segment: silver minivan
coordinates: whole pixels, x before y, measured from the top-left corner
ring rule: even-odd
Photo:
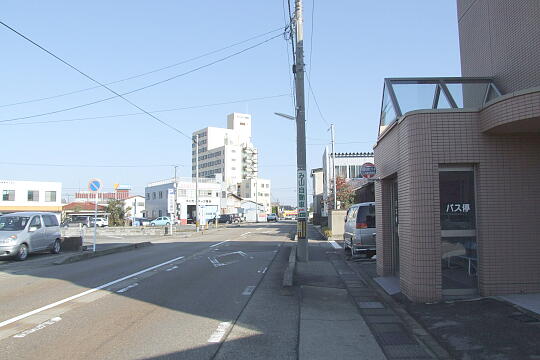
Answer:
[[[17,260],[21,261],[26,259],[29,253],[40,251],[48,250],[56,254],[60,252],[61,242],[60,228],[56,215],[52,213],[40,212],[17,212],[0,216],[0,256],[6,256],[13,257]]]
[[[376,254],[376,232],[375,209],[375,202],[364,202],[366,203],[353,204],[348,210],[345,218],[344,233],[344,248],[346,252],[351,251],[351,255],[354,256],[358,254],[366,254],[367,257],[371,257]]]

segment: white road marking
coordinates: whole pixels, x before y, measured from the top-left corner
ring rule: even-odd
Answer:
[[[342,247],[336,242],[332,240],[329,241],[329,242],[331,245],[332,246],[336,249],[342,249]]]
[[[172,267],[165,270],[166,271],[168,272],[178,268],[179,267],[175,265],[175,266]]]
[[[243,291],[242,295],[244,295],[248,296],[252,294],[255,288],[255,286],[249,286]]]
[[[220,262],[216,258],[212,257],[208,257],[209,261],[213,264],[214,267],[218,267],[226,265]]]
[[[260,227],[262,228],[256,228],[256,230],[263,230],[265,228]]]
[[[214,247],[225,243],[230,241],[232,240],[226,240],[212,245],[209,247]]]
[[[247,232],[242,234],[241,233],[240,237],[247,236],[245,235],[251,234],[251,232]]]
[[[230,322],[221,322],[218,326],[216,330],[212,333],[208,340],[209,343],[219,343],[229,328],[231,324]]]
[[[264,273],[263,274],[267,271],[267,267],[265,267],[260,269],[256,272],[260,273]]]
[[[33,328],[24,331],[17,334],[12,337],[16,338],[23,338],[30,334],[40,330],[48,326],[58,322],[62,320],[61,317],[55,317],[48,320],[46,321],[37,325]]]
[[[119,239],[123,239],[123,237],[109,235],[105,235],[105,237]]]
[[[181,259],[185,256],[181,256],[153,266],[134,273],[115,280],[99,286],[80,293],[63,299],[39,308],[17,316],[7,320],[0,322],[0,328],[18,321],[20,320],[66,303],[105,288],[120,282],[137,276],[144,273],[155,269]]]
[[[130,284],[130,285],[117,291],[117,293],[123,293],[134,287],[138,286],[139,284],[137,283],[133,283],[135,284]]]

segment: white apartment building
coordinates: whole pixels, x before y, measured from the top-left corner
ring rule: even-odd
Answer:
[[[335,169],[335,173],[332,172],[332,154],[326,146],[323,156],[323,203],[322,216],[328,216],[328,197],[333,195],[332,189],[334,180],[333,177],[341,177],[347,180],[358,179],[362,178],[360,171],[363,164],[367,162],[374,163],[374,157],[373,152],[335,153],[335,161],[334,165]]]
[[[227,206],[227,193],[223,183],[220,179],[200,178],[198,186],[200,213],[205,215],[208,218],[212,218],[219,213],[221,209]],[[169,216],[168,209],[168,191],[175,188],[175,179],[173,178],[150,183],[145,187],[145,207],[146,217],[153,219],[162,216]],[[196,183],[194,178],[176,178],[176,208],[177,212],[176,216],[181,224],[186,224],[194,219],[196,214],[195,210],[196,208],[195,191]]]
[[[11,180],[0,180],[0,191],[2,195],[0,199],[0,213],[7,213],[21,211],[45,211],[60,214],[62,210],[61,200],[62,188],[62,184],[59,182],[21,181]]]
[[[227,128],[208,127],[194,132],[193,139],[198,138],[199,164],[199,177],[212,177],[216,174],[221,174],[224,182],[230,191],[234,191],[238,183],[247,178],[252,178],[257,176],[257,161],[258,155],[257,150],[251,142],[251,133],[252,125],[251,114],[232,113],[227,116]],[[192,176],[195,177],[196,160],[195,142],[192,145]]]
[[[135,217],[136,218],[141,218],[145,217],[145,196],[135,195],[123,200],[124,206],[123,206],[126,211],[126,217],[129,218]]]
[[[237,192],[242,199],[246,200],[250,200],[262,205],[265,213],[272,213],[271,202],[271,181],[267,179],[255,178],[248,178],[237,184]]]

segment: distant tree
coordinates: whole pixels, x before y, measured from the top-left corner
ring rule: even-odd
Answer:
[[[336,181],[337,201],[340,206],[337,208],[346,209],[351,205],[354,204],[355,194],[354,190],[348,183],[345,178],[341,177],[336,177]],[[333,207],[333,193],[332,193],[328,200],[329,208],[332,209]]]
[[[123,201],[114,199],[110,199],[106,209],[109,214],[109,226],[121,226],[125,225],[125,215],[128,210],[130,210],[130,207],[124,209],[124,205]]]

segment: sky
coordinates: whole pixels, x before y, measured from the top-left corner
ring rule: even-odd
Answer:
[[[0,77],[0,178],[12,180],[62,181],[64,194],[86,189],[89,178],[102,178],[105,190],[112,190],[114,183],[130,184],[136,194],[143,194],[146,183],[173,177],[174,165],[178,165],[178,176],[191,176],[191,132],[209,126],[226,127],[226,115],[233,112],[251,113],[253,120],[253,142],[259,150],[259,176],[272,180],[272,200],[295,206],[296,150],[295,122],[275,116],[275,112],[295,114],[292,99],[291,46],[284,36],[278,36],[288,21],[287,0],[183,1],[97,0],[89,2],[61,0],[36,1],[4,0],[0,3],[0,20],[102,83],[107,83],[115,91],[124,93],[167,79],[173,79],[127,95],[127,99],[179,130],[172,130],[140,111],[120,98],[101,101],[114,95],[102,87],[84,91],[96,84],[4,27],[0,27],[1,64]],[[372,150],[377,138],[383,79],[389,77],[460,76],[456,5],[454,0],[424,0],[334,1],[304,0],[304,22],[306,77],[306,120],[308,169],[321,167],[324,148],[330,141],[329,125],[335,124],[336,152],[363,152]]]

